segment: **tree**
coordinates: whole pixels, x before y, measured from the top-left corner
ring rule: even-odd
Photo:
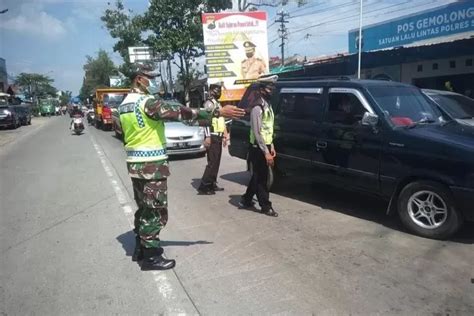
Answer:
[[[85,72],[83,83],[80,91],[80,95],[81,99],[85,100],[89,95],[93,94],[94,90],[99,87],[109,87],[110,83],[109,77],[113,75],[117,75],[118,72],[113,62],[106,51],[100,49],[96,57],[86,56],[87,61],[83,68]]]
[[[153,51],[161,55],[162,59],[172,60],[179,69],[179,77],[183,84],[187,102],[187,96],[189,92],[190,83],[193,79],[193,74],[198,73],[191,70],[194,64],[195,58],[203,55],[204,48],[201,19],[201,12],[215,12],[232,7],[232,0],[150,0],[148,10],[142,15],[132,15],[131,10],[126,10],[121,0],[117,0],[115,9],[107,9],[102,18],[112,37],[117,38],[118,42],[114,45],[114,50],[119,52],[127,65],[128,59],[128,47],[139,45],[149,46]],[[141,36],[148,33],[145,39]]]
[[[121,0],[117,0],[114,9],[106,9],[106,10],[101,18],[113,39],[118,39],[113,48],[115,52],[118,52],[124,61],[124,63],[118,67],[118,70],[128,78],[131,79],[133,66],[129,60],[128,47],[144,45],[141,35],[143,31],[142,15],[134,15],[132,10],[126,10]]]
[[[16,85],[20,86],[24,92],[27,97],[35,99],[38,97],[49,96],[55,96],[57,91],[51,84],[55,81],[47,76],[41,74],[33,73],[22,73],[17,76],[15,81]]]
[[[143,24],[146,30],[152,32],[145,41],[154,50],[161,53],[166,56],[175,56],[174,63],[179,68],[179,77],[183,84],[185,95],[185,103],[189,101],[188,95],[191,81],[194,80],[192,68],[196,58],[204,54],[204,49],[202,25],[200,22],[202,12],[215,12],[232,7],[232,1],[216,0],[212,1],[190,0],[150,0],[150,5],[143,18]]]
[[[67,105],[72,96],[72,92],[70,91],[62,91],[60,98],[60,102],[61,106]]]

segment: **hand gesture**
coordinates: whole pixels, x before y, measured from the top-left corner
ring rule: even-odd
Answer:
[[[274,159],[271,153],[266,153],[265,156],[266,161],[268,166],[273,167],[274,163]]]
[[[240,118],[244,116],[245,115],[245,111],[235,106],[229,105],[227,105],[219,109],[219,114],[224,117],[232,119],[233,118]]]
[[[211,143],[211,139],[210,137],[206,137],[204,141],[204,146],[207,150],[209,148]]]

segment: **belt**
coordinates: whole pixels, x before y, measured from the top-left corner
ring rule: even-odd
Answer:
[[[217,133],[211,132],[210,134],[213,136],[223,137],[224,135],[224,133]]]

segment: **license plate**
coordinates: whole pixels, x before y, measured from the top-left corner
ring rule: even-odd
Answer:
[[[173,146],[176,148],[186,148],[190,145],[188,143],[184,142],[180,143],[175,143]]]

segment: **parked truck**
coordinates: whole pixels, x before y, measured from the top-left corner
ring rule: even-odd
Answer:
[[[104,88],[102,89],[96,89],[96,95],[94,105],[95,118],[94,123],[95,127],[104,130],[112,130],[112,126],[113,122],[112,117],[112,111],[118,107],[130,90],[129,89],[115,88]]]

